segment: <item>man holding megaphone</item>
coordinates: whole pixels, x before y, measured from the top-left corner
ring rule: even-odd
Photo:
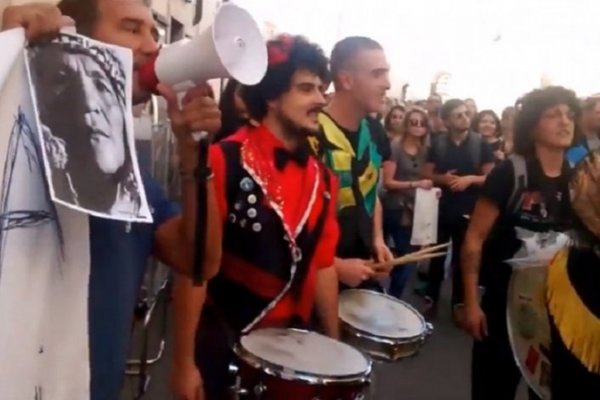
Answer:
[[[210,156],[215,174],[215,185],[223,229],[223,255],[220,272],[208,285],[209,301],[202,311],[202,292],[189,283],[174,293],[176,307],[175,350],[173,388],[177,400],[196,400],[203,382],[206,398],[212,400],[227,398],[226,394],[229,384],[228,369],[232,340],[257,328],[274,327],[310,327],[313,308],[325,334],[338,337],[337,295],[338,291],[337,275],[333,263],[339,231],[335,215],[336,183],[333,174],[310,153],[306,137],[319,129],[318,115],[325,103],[324,88],[328,75],[327,59],[320,48],[300,37],[283,35],[268,43],[269,66],[266,75],[258,85],[243,87],[242,96],[251,118],[261,122],[259,126],[242,128],[231,136],[212,146]],[[197,362],[202,374],[201,379],[196,366]]]
[[[220,263],[221,233],[210,170],[202,169],[203,176],[198,176],[198,144],[192,137],[192,132],[203,131],[213,135],[220,127],[220,113],[205,84],[198,85],[187,92],[180,105],[172,88],[166,85],[144,88],[138,82],[138,71],[154,59],[158,50],[157,33],[151,11],[143,0],[61,0],[57,7],[46,4],[36,4],[8,7],[3,14],[3,29],[24,27],[30,42],[55,34],[63,27],[75,23],[78,32],[97,40],[131,49],[133,53],[134,68],[133,103],[138,104],[149,100],[151,90],[157,90],[167,99],[172,127],[177,138],[182,182],[183,210],[168,201],[158,184],[146,174],[142,173],[147,198],[153,213],[154,224],[128,224],[124,222],[90,217],[90,242],[91,272],[89,280],[89,336],[91,381],[90,386],[91,400],[118,399],[124,373],[134,308],[147,261],[151,255],[179,271],[190,274],[193,256],[198,179],[206,179],[208,228],[203,264],[203,278],[208,279],[216,273]],[[0,12],[7,4],[7,0],[0,0]]]

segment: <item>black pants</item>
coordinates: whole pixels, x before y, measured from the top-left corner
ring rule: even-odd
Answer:
[[[461,302],[462,296],[462,281],[460,269],[460,252],[468,224],[468,220],[463,218],[450,222],[440,221],[438,228],[438,242],[442,244],[452,240],[452,258],[451,262],[452,278],[452,305]],[[427,288],[426,295],[430,297],[436,304],[439,300],[441,288],[444,278],[444,273],[445,257],[440,257],[431,260],[427,281]]]
[[[234,384],[234,379],[229,373],[229,365],[234,359],[232,348],[233,339],[228,331],[211,306],[206,305],[203,311],[199,328],[196,335],[196,355],[195,353],[196,364],[202,376],[204,384],[205,400],[230,400],[230,394],[229,388]]]
[[[515,361],[509,341],[506,318],[506,288],[487,290],[482,299],[482,308],[487,318],[488,335],[483,341],[474,343],[472,357],[471,378],[472,400],[514,400],[517,389],[521,381],[522,375]],[[529,394],[530,400],[537,400],[540,398],[530,389]]]

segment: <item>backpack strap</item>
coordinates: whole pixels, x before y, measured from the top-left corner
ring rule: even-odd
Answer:
[[[432,146],[435,150],[435,154],[439,157],[440,160],[445,160],[448,148],[448,143],[449,137],[448,133],[444,132],[439,134],[432,140]]]
[[[482,144],[482,138],[480,134],[472,131],[470,131],[468,141],[469,139],[469,153],[471,157],[474,167],[478,170],[480,169]]]
[[[471,158],[473,165],[476,170],[480,168],[482,144],[482,138],[478,133],[470,131],[467,139],[468,141],[468,146],[469,154]],[[449,134],[445,132],[439,134],[433,141],[432,145],[435,149],[435,153],[441,160],[445,160],[447,155]]]
[[[528,185],[528,181],[526,161],[523,156],[516,154],[512,154],[507,158],[512,164],[514,172],[514,183],[512,192],[507,203],[506,209],[511,216],[516,213],[521,205],[524,192]]]

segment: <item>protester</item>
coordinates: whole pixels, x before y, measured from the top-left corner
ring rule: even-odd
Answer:
[[[92,400],[117,399],[123,382],[133,314],[143,276],[149,257],[154,256],[164,263],[190,275],[192,266],[196,208],[197,172],[211,177],[210,170],[198,170],[197,144],[190,135],[193,131],[204,130],[213,134],[220,128],[220,115],[215,101],[206,97],[206,86],[199,86],[187,93],[182,109],[177,104],[175,95],[169,87],[160,88],[170,103],[169,114],[177,140],[183,198],[181,209],[167,199],[161,188],[146,172],[142,173],[144,187],[149,204],[153,212],[153,224],[133,224],[90,216],[90,239],[91,272],[89,280],[89,355],[91,376],[90,391]],[[137,85],[137,69],[152,59],[158,49],[156,28],[150,9],[139,0],[62,0],[57,7],[45,4],[35,4],[7,7],[2,15],[3,29],[21,26],[25,28],[29,39],[34,40],[55,35],[63,26],[75,23],[77,31],[98,40],[132,49],[134,59],[133,84],[133,104],[147,101],[150,95]],[[204,266],[204,278],[209,279],[216,273],[220,260],[220,229],[212,179],[207,179],[208,203],[208,230]]]

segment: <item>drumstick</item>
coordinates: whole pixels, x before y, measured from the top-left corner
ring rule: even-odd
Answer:
[[[451,245],[451,242],[447,242],[447,243],[429,247],[426,247],[418,251],[412,253],[406,254],[408,255],[428,253],[439,250],[447,248]]]
[[[431,253],[450,247],[450,242],[444,244],[428,247],[422,249],[411,253],[406,254],[393,260],[387,262],[373,263],[373,266],[377,265],[388,264],[396,262],[407,257],[413,257]]]
[[[385,262],[374,264],[371,266],[379,273],[384,272],[388,272],[394,267],[398,266],[439,257],[444,256],[448,253],[446,252],[438,252],[432,253],[419,255],[410,257],[406,256],[401,257]]]
[[[446,254],[446,252],[437,252],[435,251],[450,247],[450,242],[447,243],[443,244],[425,248],[415,252],[410,253],[405,255],[386,262],[375,263],[371,265],[375,269],[379,271],[385,271],[390,269],[395,266],[401,265],[433,258],[442,256]]]
[[[393,259],[389,261],[384,261],[377,263],[371,263],[371,267],[375,269],[387,269],[398,265],[407,264],[416,261],[426,260],[430,258],[439,257],[442,255],[446,254],[445,252],[441,253],[436,253],[436,250],[441,250],[450,247],[450,242],[447,243],[441,244],[435,245],[437,246],[426,247],[420,250],[415,251]],[[413,260],[413,258],[422,256],[424,257]],[[426,256],[431,255],[428,257]]]

